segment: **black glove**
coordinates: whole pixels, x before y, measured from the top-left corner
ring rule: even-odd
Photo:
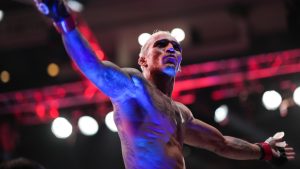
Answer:
[[[272,163],[273,165],[280,166],[281,166],[288,162],[288,160],[286,156],[284,148],[278,147],[278,152],[279,150],[280,156],[278,157],[273,157],[271,161],[269,162]]]

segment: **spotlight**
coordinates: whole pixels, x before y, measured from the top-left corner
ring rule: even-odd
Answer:
[[[93,118],[89,116],[83,116],[79,118],[78,125],[81,132],[83,134],[87,136],[91,136],[96,134],[99,128],[97,121]]]
[[[151,35],[148,33],[143,33],[139,35],[138,40],[139,44],[142,46],[145,44],[150,37]]]
[[[0,78],[3,83],[8,83],[10,79],[10,75],[8,71],[5,70],[0,73]]]
[[[179,42],[183,41],[185,38],[185,32],[180,28],[175,28],[171,31],[171,35],[174,37],[175,37],[175,39]]]
[[[227,119],[228,113],[228,106],[226,105],[222,105],[216,109],[215,112],[214,120],[218,123],[222,123],[223,122]]]
[[[58,65],[54,63],[50,63],[47,68],[48,75],[52,77],[56,77],[59,73],[60,70]]]
[[[57,138],[64,139],[68,137],[72,134],[72,126],[70,122],[66,119],[62,117],[59,117],[55,119],[52,123],[51,129],[53,133]]]
[[[282,102],[282,98],[280,94],[274,90],[272,90],[264,92],[263,96],[262,97],[262,102],[266,109],[269,110],[275,110],[279,107]]]
[[[294,92],[293,95],[293,99],[296,105],[297,104],[299,107],[300,105],[300,87],[297,87]]]
[[[4,14],[3,10],[0,10],[0,22],[3,20]]]
[[[105,119],[105,123],[108,128],[109,129],[113,132],[117,132],[117,128],[114,122],[113,116],[113,112],[114,111],[110,112],[106,115]]]

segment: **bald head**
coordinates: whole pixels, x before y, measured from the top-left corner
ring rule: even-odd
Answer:
[[[180,69],[180,65],[182,58],[182,52],[181,47],[177,40],[172,36],[170,32],[166,31],[160,31],[153,33],[143,46],[141,48],[139,55],[138,63],[144,73],[146,69],[147,71],[148,72],[163,72],[171,76],[175,76],[176,74]]]
[[[168,31],[157,31],[153,33],[146,42],[141,48],[139,55],[139,57],[146,56],[147,53],[150,45],[150,43],[151,45],[156,38],[155,37],[162,35],[172,36],[170,32]],[[174,39],[176,40],[175,37]]]

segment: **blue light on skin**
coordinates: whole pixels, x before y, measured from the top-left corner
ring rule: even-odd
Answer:
[[[131,79],[129,75],[125,73],[117,66],[113,63],[108,61],[99,61],[95,54],[91,49],[89,45],[86,41],[76,29],[68,33],[63,35],[63,40],[66,49],[69,55],[72,59],[79,67],[82,72],[86,76],[103,92],[108,96],[115,99],[121,97],[125,96],[128,92],[134,90],[134,84]]]
[[[167,66],[167,67],[163,69],[163,72],[168,75],[172,77],[175,77],[177,73],[177,71],[178,69],[173,66]]]
[[[118,128],[122,144],[122,147],[125,147],[124,161],[128,166],[145,169],[161,168],[166,169],[174,168],[176,161],[166,151],[166,144],[174,133],[176,128],[174,122],[157,110],[150,92],[148,91],[150,84],[143,76],[142,73],[134,69],[125,70],[120,68],[112,63],[107,61],[99,61],[85,40],[76,29],[62,36],[68,53],[80,68],[80,69],[100,90],[110,97],[115,106],[115,121]],[[165,65],[164,72],[169,75],[175,76],[180,62],[175,65]]]
[[[166,66],[163,70],[163,72],[169,76],[174,77],[175,77],[180,68],[181,60],[182,60],[182,56],[180,56],[176,59],[178,59],[176,65],[170,65]],[[172,47],[167,49],[167,53],[174,54],[176,53],[176,50]]]
[[[120,133],[121,142],[126,142],[125,146],[126,152],[134,152],[124,156],[124,163],[131,163],[127,166],[134,166],[137,168],[147,169],[160,168],[168,169],[174,168],[175,164],[174,159],[172,159],[166,155],[165,149],[164,145],[168,142],[175,128],[170,122],[167,117],[164,118],[154,106],[150,96],[147,88],[143,79],[139,77],[133,76],[132,79],[135,84],[136,88],[135,93],[137,99],[132,100],[128,100],[123,104],[119,107],[122,111],[122,113],[116,112],[115,116]],[[146,110],[138,110],[138,114],[134,113],[140,108]],[[127,123],[131,120],[130,124]],[[125,136],[121,136],[124,134]]]

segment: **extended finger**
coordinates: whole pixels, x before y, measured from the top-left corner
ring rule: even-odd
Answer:
[[[288,160],[294,160],[295,158],[295,156],[290,156],[286,157]]]
[[[288,156],[295,156],[297,154],[294,152],[286,152],[285,155]]]
[[[291,147],[286,147],[284,148],[285,152],[294,152],[294,149]]]

